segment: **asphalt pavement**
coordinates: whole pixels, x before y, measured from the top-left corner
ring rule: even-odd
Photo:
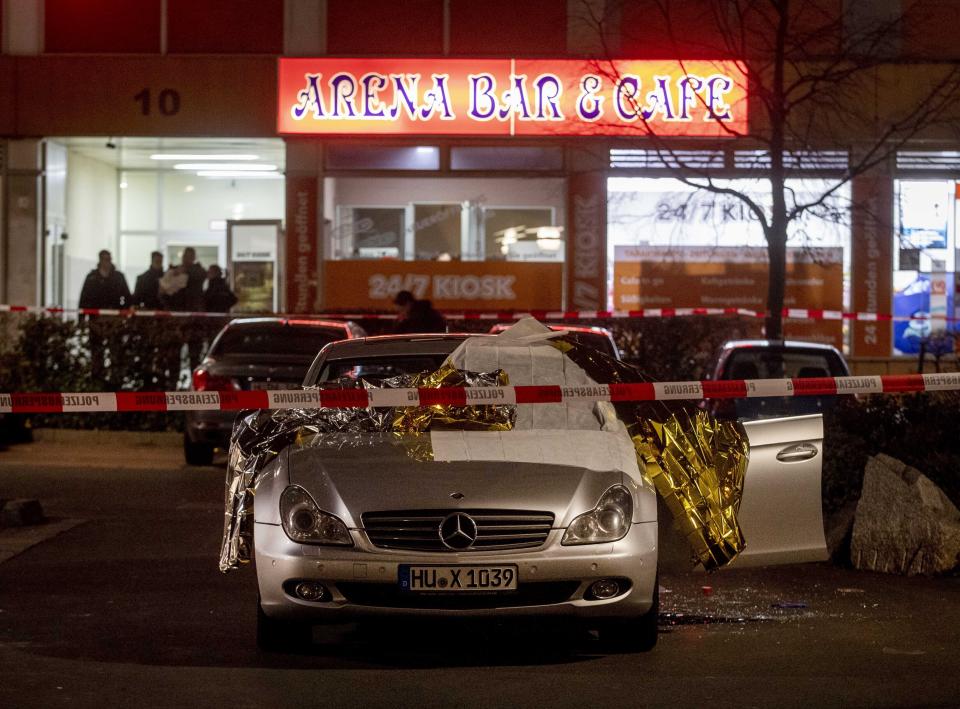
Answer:
[[[658,647],[648,654],[606,654],[593,634],[575,627],[478,623],[331,626],[316,629],[312,649],[300,654],[263,654],[254,645],[256,584],[253,567],[222,576],[216,564],[223,518],[223,467],[186,468],[175,445],[109,444],[98,442],[40,442],[0,452],[0,498],[35,497],[42,501],[52,525],[34,530],[31,540],[11,541],[14,530],[0,530],[0,543],[15,551],[0,563],[0,707],[423,707],[844,706],[960,706],[960,578],[905,578],[857,572],[824,563],[703,575],[673,561],[662,573],[660,635]]]

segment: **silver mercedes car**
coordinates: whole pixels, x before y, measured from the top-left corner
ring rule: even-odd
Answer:
[[[360,446],[355,433],[328,434],[319,445],[288,445],[258,474],[254,498],[254,556],[259,586],[257,640],[262,649],[278,650],[309,641],[314,624],[387,617],[566,617],[583,620],[612,646],[648,650],[656,643],[659,600],[657,502],[654,487],[639,470],[633,445],[623,426],[598,418],[595,407],[574,411],[559,403],[517,407],[517,424],[509,431],[431,430],[431,456],[414,456],[401,435],[369,433]],[[821,418],[817,416],[746,423],[751,449],[739,519],[748,545],[736,564],[792,563],[826,558],[820,508]],[[475,344],[473,360],[456,360],[462,370],[482,362],[508,370],[511,384],[533,383],[582,384],[581,377],[554,347],[542,362],[524,352],[525,342],[508,347],[493,336],[445,334],[374,337],[331,343],[318,354],[303,383],[309,389],[345,377],[372,378],[435,370],[463,352],[467,340]]]

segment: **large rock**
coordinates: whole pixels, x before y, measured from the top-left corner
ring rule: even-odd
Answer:
[[[960,511],[938,487],[922,473],[889,456],[881,454],[869,459],[865,469],[862,493],[856,510],[851,541],[851,561],[857,569],[910,575],[948,572],[960,564]]]

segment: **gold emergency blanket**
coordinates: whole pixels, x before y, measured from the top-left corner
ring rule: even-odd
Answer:
[[[717,420],[702,410],[674,412],[664,423],[642,418],[636,422],[636,432],[632,437],[641,469],[652,481],[674,518],[674,525],[689,543],[695,559],[709,571],[728,565],[744,548],[745,544],[737,519],[749,454],[747,436],[739,422]]]
[[[504,431],[512,429],[516,407],[507,405],[495,406],[463,406],[443,404],[396,408],[392,422],[392,430],[396,434],[426,433],[434,425],[465,430]],[[468,377],[460,370],[447,363],[434,372],[414,375],[408,386],[422,388],[465,387],[476,383],[477,374]],[[485,376],[484,386],[509,386],[509,379],[502,369]]]

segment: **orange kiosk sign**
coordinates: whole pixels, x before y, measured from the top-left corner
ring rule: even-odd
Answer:
[[[767,250],[761,247],[617,246],[615,250],[614,277],[614,309],[631,310],[644,308],[717,307],[736,307],[760,311],[765,311],[768,270]],[[843,303],[843,252],[841,248],[826,247],[788,248],[786,276],[785,306],[841,311]],[[838,321],[791,320],[785,321],[785,331],[788,337],[828,343],[838,347],[842,346],[842,324]]]
[[[280,134],[338,135],[537,136],[618,135],[647,131],[670,136],[726,137],[747,131],[747,84],[745,71],[736,61],[622,60],[613,61],[508,59],[280,58],[277,126]]]
[[[326,261],[325,268],[325,306],[336,309],[391,309],[396,292],[410,290],[415,297],[430,299],[435,307],[448,310],[557,310],[561,305],[562,263],[505,262],[360,260]]]

